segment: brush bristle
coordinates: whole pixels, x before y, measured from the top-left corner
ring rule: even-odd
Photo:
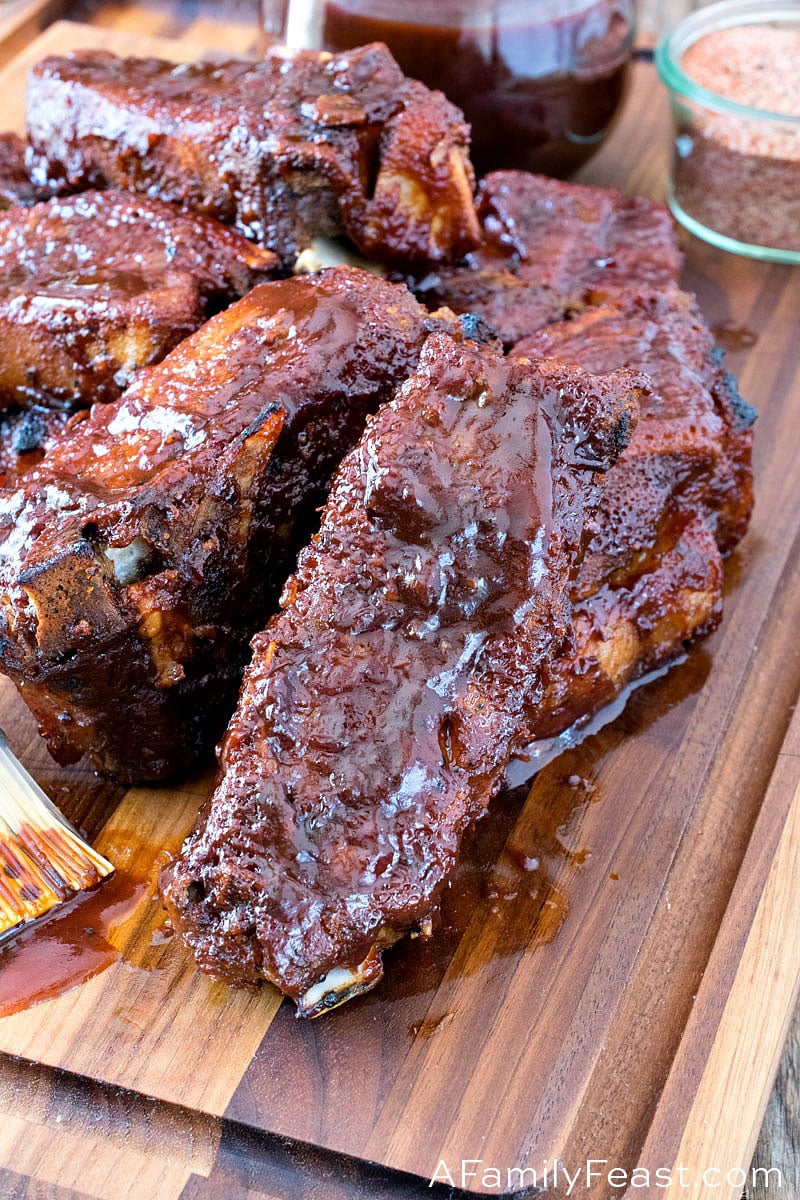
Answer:
[[[0,731],[0,939],[19,926],[42,916],[76,892],[91,888],[113,873],[113,866],[81,839],[12,754],[4,737]]]

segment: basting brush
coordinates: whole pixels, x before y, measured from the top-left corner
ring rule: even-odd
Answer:
[[[114,867],[79,836],[11,752],[4,734],[0,729],[0,940],[24,924],[40,917],[76,893],[94,886],[113,873]]]

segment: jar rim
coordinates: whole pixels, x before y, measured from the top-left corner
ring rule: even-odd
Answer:
[[[684,72],[681,61],[686,50],[704,36],[721,30],[765,23],[778,24],[792,22],[800,28],[800,3],[793,3],[789,0],[777,3],[773,0],[720,0],[693,13],[667,28],[659,39],[655,51],[655,62],[661,80],[670,90],[717,112],[767,120],[800,127],[800,114],[783,113],[751,106],[728,98],[697,83]]]

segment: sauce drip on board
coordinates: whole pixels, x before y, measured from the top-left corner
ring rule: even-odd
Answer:
[[[101,972],[122,956],[110,938],[114,929],[131,915],[150,889],[148,882],[118,870],[109,880],[88,892],[78,893],[42,919],[22,928],[0,944],[0,1018],[30,1007],[44,1000],[59,996]]]
[[[534,741],[522,752],[511,760],[506,773],[505,787],[510,790],[531,782],[536,774],[566,751],[576,747],[619,717],[627,705],[633,693],[653,681],[660,678],[677,665],[685,661],[686,655],[680,655],[664,666],[648,673],[628,684],[615,698],[588,718],[582,718],[559,735]]]

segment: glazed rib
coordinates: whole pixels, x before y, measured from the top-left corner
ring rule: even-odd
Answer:
[[[15,207],[0,216],[0,405],[38,403],[87,405],[117,399],[138,369],[158,361],[216,311],[277,273],[278,259],[217,222],[181,212],[176,206],[114,190],[51,200],[26,209]]]
[[[46,189],[37,188],[30,179],[25,163],[25,143],[17,134],[10,132],[0,134],[0,209],[6,209],[14,205],[30,206],[38,200],[46,199],[49,194]]]
[[[36,715],[53,754],[65,763],[87,753],[97,768],[127,781],[175,775],[215,739],[232,708],[251,633],[263,625],[294,549],[305,540],[333,468],[362,431],[364,419],[413,371],[430,328],[454,326],[455,320],[434,322],[407,291],[358,270],[338,269],[303,278],[260,285],[177,347],[162,363],[141,373],[120,402],[93,407],[13,490],[0,494],[0,660]]]
[[[568,183],[515,170],[487,174],[477,192],[476,205],[481,227],[481,243],[458,266],[442,267],[407,279],[420,300],[435,307],[445,303],[455,311],[479,313],[508,347],[573,310],[627,286],[665,288],[677,283],[683,261],[671,216],[663,204],[611,190]]]
[[[466,127],[461,112],[441,95],[404,76],[384,45],[375,43],[335,57],[325,53],[271,51],[262,62],[199,63],[179,66],[153,59],[121,59],[102,51],[79,51],[65,57],[48,58],[34,68],[28,85],[27,112],[31,175],[35,182],[58,187],[119,186],[168,200],[234,225],[247,236],[277,251],[288,267],[313,235],[347,234],[366,256],[391,263],[455,261],[478,241]]]
[[[658,292],[622,289],[616,300],[551,326],[520,343],[515,352],[543,358],[558,355],[598,374],[624,366],[645,371],[653,386],[642,396],[640,419],[628,448],[608,474],[593,532],[572,591],[576,648],[550,663],[544,696],[531,721],[531,738],[551,737],[599,710],[634,679],[670,661],[691,642],[711,631],[722,616],[722,552],[730,551],[746,530],[752,507],[752,428],[755,412],[739,397],[733,378],[723,370],[709,330],[692,296],[674,289]]]
[[[600,476],[622,451],[632,426],[640,377],[623,371],[600,380],[558,363],[503,358],[497,352],[435,334],[425,347],[418,372],[376,416],[337,474],[320,527],[284,591],[283,610],[256,638],[239,705],[222,747],[220,781],[197,830],[163,882],[171,917],[204,968],[243,984],[270,979],[312,1015],[376,983],[381,974],[380,948],[429,922],[442,888],[454,869],[463,832],[481,815],[500,784],[529,709],[539,699],[543,662],[570,639],[568,588],[580,554],[584,523],[601,493]]]
[[[751,453],[754,410],[739,397],[734,380],[723,368],[709,329],[693,297],[673,287],[661,291],[629,288],[618,289],[614,299],[549,327],[518,343],[514,353],[546,358],[556,356],[599,374],[624,366],[646,372],[653,385],[642,401],[641,419],[628,449],[612,472],[601,503],[597,532],[588,550],[580,575],[580,593],[587,593],[595,582],[624,565],[631,556],[655,544],[661,522],[678,508],[705,518],[714,530],[722,552],[728,552],[743,535],[749,520],[753,499]]]
[[[706,520],[680,512],[665,520],[654,544],[631,559],[624,568],[595,585],[593,592],[574,601],[572,614],[575,628],[574,646],[565,654],[555,656],[547,668],[540,702],[530,711],[529,741],[551,738],[586,721],[607,706],[633,682],[679,658],[692,643],[714,631],[722,616],[723,561],[712,530]]]

